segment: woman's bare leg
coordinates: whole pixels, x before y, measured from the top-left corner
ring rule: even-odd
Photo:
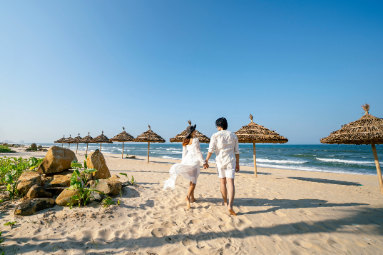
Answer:
[[[187,209],[190,209],[191,197],[192,193],[193,194],[196,184],[195,184],[191,182],[190,182],[188,194],[186,198],[187,204]]]
[[[190,196],[190,202],[192,203],[196,201],[194,195],[195,188],[196,184],[194,184],[194,187]],[[192,181],[191,183],[190,181],[190,185],[193,185]]]

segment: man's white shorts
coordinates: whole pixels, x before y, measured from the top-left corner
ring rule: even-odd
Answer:
[[[217,165],[217,169],[219,178],[228,178],[235,179],[235,169],[232,168],[227,166],[222,167],[218,167]]]

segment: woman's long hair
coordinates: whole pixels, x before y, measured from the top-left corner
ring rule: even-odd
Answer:
[[[192,136],[190,133],[189,135],[185,136],[185,139],[184,137],[182,145],[184,146],[188,145]]]

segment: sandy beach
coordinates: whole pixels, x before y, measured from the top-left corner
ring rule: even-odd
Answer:
[[[163,181],[169,177],[168,170],[176,160],[152,158],[148,165],[142,156],[135,159],[121,159],[121,155],[104,153],[107,164],[112,174],[126,173],[129,177],[134,176],[138,186],[123,188],[121,204],[104,209],[97,203],[92,203],[86,207],[70,209],[66,207],[56,206],[31,216],[15,217],[12,212],[16,202],[1,212],[0,223],[5,254],[189,254],[383,254],[383,197],[380,193],[377,176],[298,171],[266,168],[259,168],[258,178],[254,178],[253,168],[244,166],[236,176],[236,198],[233,206],[239,216],[229,216],[226,208],[221,206],[221,197],[219,189],[219,181],[214,163],[208,170],[201,170],[196,189],[196,201],[188,211],[184,200],[189,182],[181,177],[178,178],[175,190],[163,190]],[[16,149],[20,153],[10,154],[1,154],[0,156],[44,157],[45,152],[21,152],[23,149]],[[76,155],[79,161],[83,162],[85,152],[81,151]],[[4,226],[8,221],[18,221],[14,227]]]

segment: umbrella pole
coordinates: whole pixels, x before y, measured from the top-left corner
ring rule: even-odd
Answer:
[[[383,194],[383,184],[381,171],[379,162],[378,157],[376,150],[375,144],[372,144],[372,149],[374,157],[376,167],[377,171],[377,173],[379,181],[381,194]]]
[[[87,156],[88,144],[87,142],[86,154]]]
[[[256,149],[255,142],[253,142],[253,154],[254,168],[254,172],[256,179],[257,177],[257,173],[256,158]]]
[[[78,147],[78,143],[77,142],[76,154],[77,154]]]
[[[124,143],[123,141],[122,152],[122,158],[123,160],[124,147]]]
[[[103,143],[100,143],[100,153],[101,151],[101,144]]]
[[[150,146],[150,142],[148,142],[148,150],[147,159],[147,163],[149,163],[149,152]]]
[[[62,149],[63,147],[63,142],[62,144]]]

